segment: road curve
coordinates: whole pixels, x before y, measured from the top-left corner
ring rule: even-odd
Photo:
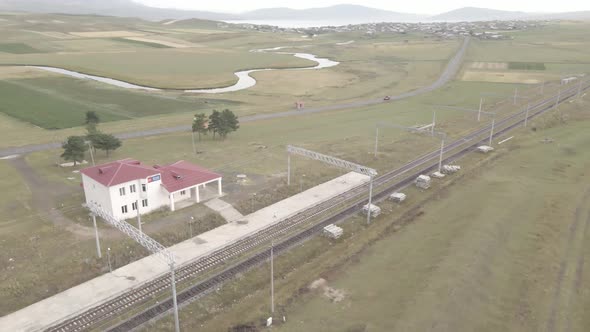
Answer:
[[[309,114],[375,105],[383,103],[383,99],[379,98],[347,103],[337,104],[299,110],[295,110],[276,113],[255,115],[240,117],[240,122],[244,123],[262,120],[287,117],[305,114]],[[430,92],[441,87],[454,78],[461,66],[470,41],[470,37],[466,37],[457,53],[453,56],[440,76],[436,81],[429,85],[418,89],[395,96],[391,96],[391,100],[398,100],[407,98]],[[119,139],[127,139],[144,137],[184,131],[188,131],[192,128],[187,125],[180,126],[161,128],[116,134]],[[48,143],[44,144],[25,145],[25,146],[0,149],[0,158],[13,155],[18,155],[58,148],[62,145],[59,143]]]

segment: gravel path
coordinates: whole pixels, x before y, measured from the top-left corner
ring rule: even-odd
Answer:
[[[379,98],[340,104],[329,105],[320,107],[308,108],[301,110],[295,110],[276,113],[247,116],[240,118],[240,122],[244,123],[262,120],[287,117],[308,114],[368,106],[384,103],[383,99]],[[391,96],[391,100],[398,100],[416,96],[430,92],[441,87],[453,79],[460,69],[470,41],[469,37],[465,38],[461,47],[449,62],[447,66],[441,75],[436,81],[429,85],[418,89],[395,96]],[[122,133],[115,135],[121,139],[127,139],[151,136],[190,130],[190,125],[179,126],[146,130],[133,132]],[[11,148],[0,149],[0,158],[12,155],[19,155],[34,152],[58,148],[62,145],[58,143],[48,143],[46,144],[37,144]]]

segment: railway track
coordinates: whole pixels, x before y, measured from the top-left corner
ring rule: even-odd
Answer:
[[[282,252],[319,232],[324,226],[357,212],[367,199],[368,183],[356,187],[327,201],[318,204],[304,211],[271,225],[263,230],[237,240],[223,248],[196,259],[192,262],[176,269],[177,282],[188,281],[229,259],[233,259],[260,246],[290,233],[323,215],[322,222],[316,223],[278,243],[275,247],[276,254]],[[47,329],[52,332],[69,332],[90,330],[111,319],[127,312],[130,308],[145,304],[169,288],[170,283],[169,276],[165,274],[132,290]],[[396,190],[410,184],[416,176],[436,168],[440,150],[436,150],[422,156],[399,168],[382,175],[374,180],[375,200],[383,199],[392,190]],[[268,252],[264,251],[256,254],[219,273],[180,292],[177,297],[180,306],[196,299],[235,275],[261,263],[268,259]],[[443,151],[448,155],[444,161],[452,161],[469,152],[483,141],[482,137],[490,132],[491,125],[487,125],[447,145]],[[172,308],[172,300],[170,298],[145,310],[108,331],[129,331],[156,317],[164,314]],[[494,136],[497,137],[521,125],[524,121],[525,109],[496,122]],[[529,119],[539,115],[553,108],[556,101],[556,96],[547,98],[532,105],[529,110]],[[562,90],[558,103],[567,101],[578,93],[578,86]],[[411,176],[407,176],[395,183],[391,182],[412,171]],[[590,86],[586,83],[582,90],[588,90]]]

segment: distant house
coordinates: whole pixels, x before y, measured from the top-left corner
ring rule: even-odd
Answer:
[[[138,212],[144,214],[163,207],[169,207],[173,212],[179,202],[185,204],[190,202],[199,203],[201,199],[201,192],[208,184],[217,182],[217,194],[222,196],[222,175],[182,160],[166,166],[147,166],[136,160],[130,159],[124,159],[81,170],[83,187],[87,203],[91,203],[97,205],[118,219],[126,219],[136,216]]]

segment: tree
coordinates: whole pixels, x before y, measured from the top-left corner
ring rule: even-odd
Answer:
[[[111,134],[106,134],[101,132],[97,132],[93,134],[93,147],[97,149],[105,151],[108,158],[109,152],[118,149],[122,144],[121,140],[120,140]]]
[[[228,134],[235,131],[239,128],[239,121],[237,117],[233,112],[226,108],[222,113],[221,111],[220,120],[221,126],[218,130],[221,137],[225,139]]]
[[[96,126],[99,124],[100,120],[99,116],[97,115],[95,111],[87,111],[86,114],[86,118],[85,123],[87,127],[87,129],[89,133],[95,131],[96,131]]]
[[[65,143],[63,143],[62,147],[64,151],[61,156],[63,158],[68,161],[74,161],[74,166],[79,162],[83,162],[85,153],[89,147],[86,144],[84,137],[78,136],[70,136]]]
[[[223,125],[222,124],[221,114],[218,110],[213,110],[212,114],[209,117],[209,123],[208,130],[213,132],[213,137],[215,140],[215,135],[216,133],[220,133],[220,131]]]
[[[206,134],[209,130],[208,126],[209,122],[206,115],[204,113],[200,113],[195,115],[193,122],[192,129],[193,132],[197,132],[199,136],[199,142],[201,139],[201,133]]]

